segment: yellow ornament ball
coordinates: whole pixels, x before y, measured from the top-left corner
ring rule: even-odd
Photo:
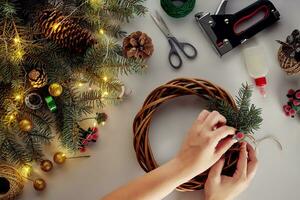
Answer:
[[[53,159],[55,163],[60,164],[64,164],[67,158],[65,154],[61,152],[57,152],[56,154],[55,152]]]
[[[46,183],[44,179],[38,178],[39,179],[35,179],[33,183],[33,186],[35,190],[39,191],[43,191],[46,187],[47,184]]]
[[[49,86],[48,90],[51,96],[57,97],[61,95],[63,91],[63,87],[58,83],[53,83]]]
[[[27,119],[22,119],[19,123],[19,127],[22,131],[26,132],[30,132],[33,128],[33,124],[31,120]]]
[[[51,171],[53,167],[53,163],[49,160],[42,160],[40,164],[41,169],[45,172],[47,172]]]

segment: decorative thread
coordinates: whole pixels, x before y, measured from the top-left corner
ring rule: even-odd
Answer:
[[[182,5],[179,6],[174,4],[174,0],[161,0],[161,5],[165,12],[170,16],[176,18],[181,18],[186,16],[190,13],[191,13],[195,6],[196,0],[175,0],[182,2]]]

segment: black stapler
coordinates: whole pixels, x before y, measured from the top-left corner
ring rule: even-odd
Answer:
[[[200,27],[210,40],[220,56],[225,54],[230,51],[237,46],[245,42],[250,38],[267,27],[273,24],[280,19],[280,13],[270,1],[266,0],[259,0],[249,6],[234,14],[226,14],[226,7],[229,0],[222,0],[222,1],[214,15],[212,15],[208,12],[201,12],[196,14],[195,17]],[[239,26],[256,16],[259,14],[263,14],[262,18],[251,26],[244,30],[238,30]]]

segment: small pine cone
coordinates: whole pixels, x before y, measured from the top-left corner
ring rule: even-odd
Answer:
[[[61,11],[51,8],[53,9],[47,9],[42,11],[39,15],[37,21],[37,25],[43,36],[53,41],[57,44],[64,48],[70,49],[71,51],[81,53],[86,51],[86,49],[96,43],[96,41],[88,30],[80,27],[78,23],[74,22],[74,20],[70,19],[63,15]]]
[[[152,39],[145,33],[143,33],[139,31],[138,31],[131,34],[123,40],[123,55],[128,58],[139,58],[144,59],[148,58],[153,54],[154,48],[152,41]]]
[[[44,69],[40,68],[35,68],[31,70],[28,75],[29,80],[32,86],[32,87],[36,88],[40,88],[45,86],[47,84],[48,78],[47,74],[45,73]]]

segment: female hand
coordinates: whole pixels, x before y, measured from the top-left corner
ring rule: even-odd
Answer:
[[[197,175],[203,172],[209,168],[220,159],[223,154],[236,142],[228,135],[233,135],[236,129],[226,126],[226,119],[216,111],[212,112],[204,111],[200,113],[200,114],[187,135],[187,137],[180,151],[176,157],[163,165],[135,180],[106,196],[104,199],[109,200],[137,199],[150,200],[162,199],[178,186],[188,181]]]
[[[176,158],[183,167],[186,172],[186,177],[192,178],[197,175],[205,171],[218,161],[225,152],[237,141],[232,139],[232,137],[227,136],[235,134],[235,129],[231,127],[226,126],[226,118],[216,111],[210,112],[205,110],[200,113],[197,119],[188,133],[180,151],[176,157]]]
[[[245,190],[248,186],[255,175],[257,168],[258,163],[255,151],[252,146],[246,143],[242,143],[240,150],[240,154],[238,162],[236,171],[233,177],[225,176],[221,175],[222,170],[224,165],[224,159],[219,160],[211,169],[207,180],[205,186],[205,200],[232,200]],[[248,157],[249,154],[249,159]]]

